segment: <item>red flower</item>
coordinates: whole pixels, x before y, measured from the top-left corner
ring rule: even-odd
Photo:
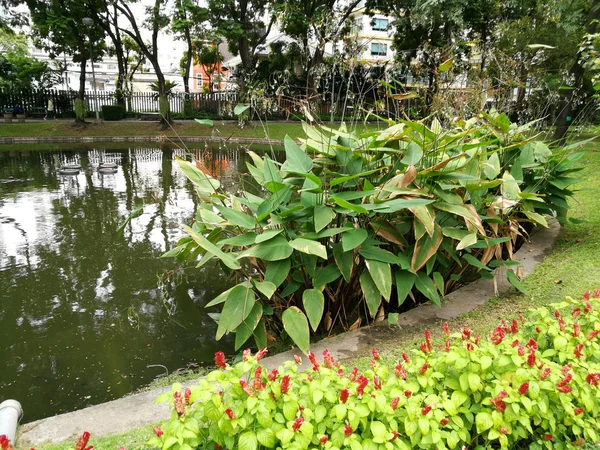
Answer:
[[[85,431],[80,438],[77,444],[76,445],[76,450],[83,450],[85,449],[90,438],[90,433],[86,431]]]
[[[475,345],[479,345],[479,344],[481,337],[479,334],[478,336],[476,336],[475,340],[474,344],[475,342]]]
[[[225,413],[229,418],[230,419],[235,419],[235,415],[233,411],[230,409],[226,409]]]
[[[282,380],[280,390],[281,390],[281,394],[284,394],[288,392],[290,381],[290,377],[289,375],[285,375]]]
[[[266,347],[260,350],[259,350],[255,356],[256,357],[256,361],[258,362],[268,353],[268,349]]]
[[[464,340],[470,339],[470,337],[472,332],[473,331],[466,328],[463,328],[462,330],[462,334],[461,338]]]
[[[578,322],[575,322],[574,325],[574,330],[572,334],[573,337],[577,337],[581,332],[581,330],[580,326]]]
[[[377,365],[377,363],[375,359],[373,357],[370,361],[370,367],[372,370],[376,370],[375,369]]]
[[[571,364],[567,364],[561,368],[561,372],[564,376],[565,375],[572,369],[573,365]]]
[[[519,327],[518,322],[514,319],[513,318],[510,330],[513,334],[517,333],[519,331]]]
[[[588,302],[586,300],[586,307],[584,309],[584,313],[587,314],[593,311],[593,309],[592,305]]]
[[[585,294],[584,292],[583,299],[585,300],[589,300],[590,296],[590,292],[588,290]]]
[[[296,364],[300,365],[302,364],[302,360],[298,355],[294,355],[294,359],[296,363]]]
[[[397,397],[393,399],[390,405],[391,406],[393,410],[397,410],[396,409],[399,403],[400,399],[401,398]]]
[[[355,381],[356,377],[358,373],[358,368],[356,367],[354,367],[351,372],[349,376],[349,380],[351,381]]]
[[[215,363],[219,368],[224,369],[226,368],[226,364],[225,357],[224,353],[221,351],[215,353]]]
[[[524,382],[519,388],[518,390],[519,394],[524,395],[527,393],[529,387],[529,383],[528,382]]]
[[[549,376],[551,371],[551,369],[549,368],[545,368],[540,374],[540,379],[543,380]]]
[[[183,401],[179,392],[175,392],[173,395],[174,399],[174,408],[176,411],[178,415],[178,417],[182,417],[185,413],[185,408],[183,404]]]
[[[301,416],[297,418],[296,418],[292,426],[292,430],[295,432],[297,432],[300,428],[304,422],[304,418]]]
[[[581,308],[577,308],[573,310],[572,315],[573,318],[577,318],[581,313]]]
[[[184,400],[186,405],[188,405],[190,404],[190,400],[191,392],[190,388],[185,388],[184,393]]]
[[[562,393],[569,393],[573,390],[568,385],[572,379],[573,376],[572,373],[567,373],[564,378],[560,380],[557,384],[557,390]]]
[[[344,428],[344,435],[347,437],[351,436],[353,432],[353,430],[349,424],[348,425],[348,421],[346,421],[346,424]]]
[[[262,380],[262,367],[260,366],[256,368],[255,373],[254,385],[254,389],[259,391],[265,387],[265,383]]]
[[[349,396],[349,391],[348,389],[344,389],[340,391],[340,401],[345,404]]]
[[[0,449],[5,450],[13,450],[13,448],[10,441],[7,437],[6,435],[0,435]],[[34,450],[36,449],[31,449]]]
[[[406,353],[402,353],[401,355],[404,361],[407,363],[409,362],[409,358],[407,354]]]
[[[223,448],[222,446],[216,443],[215,444],[215,450],[222,450]]]
[[[599,331],[600,330],[594,330],[590,332],[587,337],[588,340],[592,340],[598,335]]]
[[[509,432],[509,430],[505,427],[501,427],[497,430],[502,434],[508,434]]]
[[[339,369],[337,372],[338,377],[341,378],[343,377],[344,373],[343,369]]]
[[[443,331],[445,336],[447,337],[451,334],[450,333],[448,322],[444,322],[443,327]]]
[[[406,379],[407,375],[407,374],[406,370],[402,368],[402,365],[400,361],[399,360],[395,367],[395,374],[396,378],[399,378]]]
[[[576,416],[583,413],[584,411],[584,409],[580,407],[574,409],[574,413]]]
[[[420,346],[420,350],[424,353],[428,353],[430,350],[427,345],[426,343],[421,343]]]
[[[440,425],[443,426],[447,425],[449,423],[450,419],[446,417],[445,417],[440,420]]]
[[[321,445],[325,445],[328,441],[328,435],[323,435],[320,439],[319,441]]]
[[[600,373],[589,373],[586,378],[586,382],[590,385],[594,386],[598,386],[598,382],[600,381]]]
[[[506,409],[506,405],[503,400],[508,396],[507,392],[506,391],[502,391],[495,397],[490,399],[490,401],[495,407],[498,412],[502,412]]]
[[[564,319],[561,317],[558,318],[558,320],[561,333],[563,330],[564,332],[566,327],[565,324]]]
[[[410,398],[412,394],[413,393],[409,390],[405,390],[404,393],[404,394],[406,398]]]
[[[160,427],[156,426],[153,430],[155,434],[157,437],[161,437],[164,433]]]
[[[324,363],[324,367],[329,368],[333,368],[335,363],[334,359],[329,351],[327,349],[323,351]]]
[[[524,356],[525,352],[525,349],[523,345],[518,345],[518,355],[520,356]]]
[[[574,353],[576,357],[576,358],[580,358],[584,355],[581,352],[584,346],[583,344],[578,344],[575,348]]]
[[[373,359],[378,360],[376,361],[380,360],[380,355],[378,351],[379,350],[373,349],[372,348],[372,353]]]
[[[244,350],[243,353],[242,358],[244,362],[247,362],[251,356],[252,355],[251,350],[251,349],[247,348],[249,349]]]
[[[532,338],[531,337],[529,341],[526,345],[530,351],[537,351],[538,349],[538,345],[534,339]]]
[[[595,298],[599,298],[600,296],[600,289],[595,289],[593,292],[592,297]]]
[[[553,435],[551,434],[546,434],[541,438],[545,441],[549,441],[553,439]]]
[[[366,377],[362,376],[361,375],[358,379],[357,395],[362,396],[364,392],[365,387],[368,385],[368,380]]]
[[[421,368],[419,372],[420,375],[424,375],[426,372],[428,368],[428,364],[426,361]]]
[[[390,442],[394,442],[397,438],[399,434],[396,430],[392,430],[391,433],[392,431],[393,437],[388,441]]]
[[[503,340],[505,336],[505,329],[501,326],[499,326],[495,328],[490,336],[490,340],[496,345],[499,345]]]
[[[433,346],[431,336],[431,331],[427,330],[426,332],[425,330],[425,338],[428,351],[432,351],[433,350]]]
[[[444,350],[445,352],[449,352],[450,351],[451,343],[451,342],[448,338],[445,342],[445,346]]]
[[[273,381],[275,381],[278,375],[278,371],[277,369],[273,369],[268,375],[268,380],[272,382]]]
[[[422,415],[424,416],[428,414],[431,411],[432,407],[433,406],[428,405],[422,408]]]
[[[535,353],[533,350],[530,350],[530,352],[528,356],[527,362],[530,367],[534,367],[536,362],[536,358]]]
[[[472,342],[471,341],[467,341],[466,343],[466,347],[468,351],[473,351],[475,347],[474,346]]]
[[[312,351],[311,350],[308,354],[309,361],[311,362],[313,371],[318,371],[320,367],[320,365],[317,360],[316,357]]]
[[[520,340],[516,339],[511,343],[511,347],[514,348],[518,346],[519,345],[519,341]]]
[[[373,384],[374,382],[374,388],[377,390],[381,390],[382,388],[382,384],[381,379],[377,376],[375,376],[374,379]]]
[[[254,390],[253,389],[248,383],[243,380],[240,380],[240,384],[243,390],[248,396],[252,396],[254,394]]]

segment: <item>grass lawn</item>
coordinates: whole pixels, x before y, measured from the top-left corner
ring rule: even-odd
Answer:
[[[3,124],[0,128],[0,137],[30,137],[63,136],[75,137],[98,136],[112,137],[117,136],[158,136],[165,135],[172,138],[191,136],[220,136],[224,138],[233,137],[266,138],[267,134],[271,139],[282,140],[287,135],[293,138],[304,136],[301,123],[297,122],[283,123],[265,123],[253,122],[241,128],[236,123],[215,121],[213,127],[199,124],[193,121],[185,122],[175,122],[170,129],[164,129],[155,122],[127,121],[95,123],[89,123],[84,126],[75,126],[72,121],[49,121],[47,122],[38,122]],[[358,132],[368,129],[377,129],[377,124],[357,125]]]
[[[594,143],[585,147],[585,155],[581,162],[585,169],[579,175],[584,181],[575,187],[579,189],[571,204],[570,217],[584,221],[580,223],[568,223],[561,232],[553,251],[524,282],[530,295],[515,294],[502,298],[495,298],[473,311],[458,318],[448,321],[452,330],[466,327],[474,330],[475,334],[487,335],[503,319],[508,319],[529,309],[547,305],[559,301],[566,295],[580,297],[584,292],[600,287],[600,196],[600,144]],[[391,328],[376,328],[374,332],[379,341],[378,346],[383,358],[395,362],[403,351],[416,346],[423,340],[423,332],[431,327],[434,338],[441,338],[441,323],[428,326],[422,325],[399,329]],[[92,437],[90,443],[98,450],[117,450],[121,445],[130,450],[140,447],[151,435],[151,427],[143,427],[122,435],[99,438]],[[354,360],[343,362],[346,367],[358,366],[361,371],[369,369],[370,350],[365,350],[365,354],[358,354]],[[64,450],[74,447],[75,442],[48,446],[38,446],[37,450]]]

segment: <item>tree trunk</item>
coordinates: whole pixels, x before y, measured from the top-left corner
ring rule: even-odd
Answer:
[[[564,89],[560,91],[561,102],[559,102],[559,114],[556,120],[556,127],[553,139],[558,146],[564,143],[566,135],[570,126],[573,122],[574,117],[575,101],[579,92],[583,86],[585,70],[581,64],[582,51],[578,51],[575,60],[570,70],[570,75],[574,81],[571,89]],[[600,17],[600,0],[594,0],[591,5],[587,17],[586,34],[592,34],[596,32],[597,26],[597,21]]]
[[[193,51],[193,45],[190,31],[189,27],[185,27],[185,37],[187,44],[187,55],[186,60],[184,66],[183,80],[184,88],[184,117],[187,118],[191,115],[192,106],[189,97],[190,92],[189,81]]]
[[[324,45],[323,45],[316,48],[312,58],[309,59],[309,63],[307,69],[307,88],[306,93],[307,99],[315,94],[316,94],[316,86],[317,82],[315,74],[312,69],[319,66],[323,63],[324,53]]]
[[[87,60],[83,59],[80,64],[80,68],[79,87],[77,97],[75,103],[75,108],[76,116],[75,123],[85,123],[85,90],[86,70],[86,66]]]

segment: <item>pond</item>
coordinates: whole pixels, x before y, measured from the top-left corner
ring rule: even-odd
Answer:
[[[0,334],[2,369],[0,373],[0,401],[13,397],[23,404],[26,422],[118,398],[145,385],[161,374],[210,363],[216,350],[233,353],[233,341],[226,337],[217,343],[214,338],[216,325],[203,306],[231,283],[215,265],[167,275],[176,268],[176,261],[159,257],[183,235],[178,224],[191,222],[196,204],[194,190],[173,160],[175,154],[186,155],[202,169],[219,178],[227,191],[235,192],[248,156],[237,148],[210,148],[198,143],[185,151],[161,144],[109,145],[94,144],[71,150],[0,150]],[[121,238],[115,233],[126,216],[141,203],[145,204],[143,215],[128,223]],[[75,176],[60,175],[57,170],[65,163],[81,164],[82,170]],[[103,176],[96,169],[100,162],[118,163],[117,173]]]

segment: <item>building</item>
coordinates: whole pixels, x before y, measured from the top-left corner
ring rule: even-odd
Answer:
[[[224,60],[217,65],[216,70],[212,77],[213,91],[218,91],[227,90],[231,87],[229,81],[233,72],[223,62],[231,60],[233,56],[229,51],[225,42],[220,42],[218,45],[218,51]],[[199,64],[194,64],[191,71],[190,90],[192,92],[206,92],[210,91],[209,82],[209,76],[207,75],[203,66]],[[215,43],[207,43],[210,45],[215,45]]]

